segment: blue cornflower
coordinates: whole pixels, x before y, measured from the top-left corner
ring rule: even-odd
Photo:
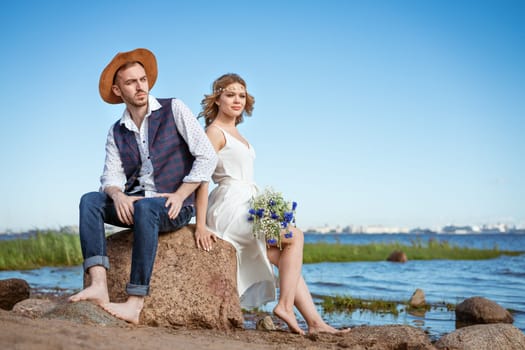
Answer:
[[[250,215],[248,218],[248,221],[254,221],[254,217]]]
[[[285,212],[284,215],[284,221],[288,223],[292,221],[294,217],[293,212]]]
[[[273,206],[277,203],[272,199],[269,200],[269,205],[272,206]]]
[[[284,221],[282,223],[281,221],[281,226],[282,228],[286,228],[288,226],[288,222]]]
[[[287,238],[292,238],[293,234],[291,231],[289,232],[284,235],[286,239]]]
[[[293,201],[292,204],[292,211],[295,211],[297,207],[297,202]]]
[[[249,210],[249,214],[253,215],[257,214],[256,213],[255,209],[251,208]]]
[[[268,244],[276,244],[277,242],[277,240],[275,238],[271,238],[267,240]]]
[[[259,208],[261,209],[257,209],[256,214],[259,218],[262,218],[264,214],[264,208]]]
[[[279,219],[279,217],[276,213],[272,212],[271,214],[271,218],[274,220],[275,220]]]

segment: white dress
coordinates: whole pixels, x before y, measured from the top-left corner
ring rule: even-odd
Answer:
[[[264,239],[255,239],[252,230],[252,223],[248,221],[251,200],[256,195],[258,190],[253,180],[253,172],[255,156],[255,151],[251,145],[247,146],[224,130],[219,128],[223,133],[226,141],[225,145],[218,153],[218,163],[212,178],[217,185],[209,195],[209,200],[206,221],[209,230],[213,232],[219,237],[229,242],[236,248],[237,256],[237,283],[241,306],[247,309],[257,307],[267,302],[275,300],[275,280],[272,267],[267,257]]]

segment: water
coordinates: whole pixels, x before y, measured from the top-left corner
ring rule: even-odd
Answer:
[[[514,310],[515,326],[525,331],[525,254],[517,257],[502,257],[495,259],[479,261],[453,261],[443,260],[421,261],[409,261],[405,264],[382,262],[328,263],[305,265],[303,271],[311,292],[314,296],[333,295],[349,295],[356,298],[401,301],[408,301],[414,291],[418,288],[424,290],[427,303],[433,304],[458,303],[469,297],[482,296],[496,302],[506,308]],[[398,316],[388,315],[379,317],[368,314],[354,313],[350,319],[344,315],[325,315],[331,323],[341,326],[350,326],[362,324],[386,324],[390,323],[409,324],[423,328],[435,337],[455,330],[455,314],[442,307],[428,312],[420,317],[403,313]]]
[[[414,242],[420,241],[426,243],[431,239],[440,242],[447,242],[454,246],[484,249],[492,249],[497,246],[500,250],[519,251],[525,251],[525,234],[420,234],[324,234],[305,234],[305,243],[311,243],[320,242],[363,245],[376,242],[387,243],[391,243],[398,242],[405,245],[410,245]]]
[[[469,261],[447,260],[409,261],[405,264],[385,262],[362,262],[306,264],[303,268],[303,275],[316,302],[320,301],[320,297],[339,295],[365,299],[375,299],[397,301],[408,301],[414,291],[419,288],[425,292],[426,301],[431,304],[458,303],[469,297],[480,296],[493,300],[503,307],[514,310],[514,325],[525,332],[525,254],[516,257],[502,256],[497,259]],[[387,234],[383,235],[351,234],[327,235],[307,234],[304,239],[309,243],[321,241],[333,243],[338,242],[346,244],[365,244],[373,242],[398,242],[409,245],[415,239],[426,243],[430,239],[448,242],[452,245],[466,247],[491,249],[496,246],[502,250],[525,251],[525,235],[505,234],[485,235],[433,235]],[[437,307],[423,314],[415,315],[404,312],[401,308],[399,315],[373,313],[366,311],[356,311],[351,314],[325,313],[318,307],[324,319],[336,327],[346,327],[360,325],[404,324],[418,327],[426,331],[432,339],[438,339],[441,335],[455,331],[455,314],[444,307]],[[43,291],[58,291],[62,293],[72,293],[82,287],[82,270],[79,266],[68,268],[52,268],[48,267],[29,271],[0,271],[0,279],[11,278],[23,278],[35,289]],[[268,303],[261,310],[271,312],[276,303]]]
[[[43,293],[57,293],[70,294],[82,288],[83,284],[83,271],[81,266],[76,266],[74,267],[45,267],[33,270],[11,271],[0,271],[0,279],[15,278],[23,279],[28,282],[31,288]]]
[[[513,257],[505,256],[488,260],[445,260],[409,261],[405,264],[385,262],[362,262],[309,264],[304,266],[303,273],[312,294],[317,297],[328,295],[343,295],[357,298],[399,301],[408,301],[417,288],[424,290],[427,303],[434,304],[457,304],[470,297],[481,296],[494,301],[505,308],[514,310],[515,326],[525,332],[525,254]],[[309,243],[322,241],[332,243],[339,242],[345,244],[366,244],[374,242],[397,242],[409,245],[414,241],[420,240],[424,243],[431,239],[457,246],[484,249],[491,249],[497,246],[500,250],[525,251],[525,235],[486,234],[456,235],[432,234],[428,235],[388,234],[377,235],[357,234],[331,235],[309,234],[304,240]],[[412,315],[402,311],[397,317],[391,314],[381,315],[365,312],[354,312],[351,316],[340,314],[324,314],[325,319],[337,326],[396,324],[408,324],[424,329],[434,339],[455,329],[455,312],[447,311],[445,307],[439,307],[429,311],[422,315]]]

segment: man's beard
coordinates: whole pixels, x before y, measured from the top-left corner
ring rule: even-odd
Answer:
[[[130,105],[134,107],[142,107],[146,105],[147,105],[148,101],[148,97],[147,99],[148,94],[147,93],[143,91],[140,91],[136,93],[135,96],[139,94],[140,93],[145,93],[146,95],[146,99],[145,97],[144,101],[138,101],[134,98],[130,99],[122,97],[125,102]]]

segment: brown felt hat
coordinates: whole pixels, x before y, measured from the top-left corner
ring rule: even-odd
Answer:
[[[122,103],[124,101],[121,98],[113,93],[112,88],[114,77],[119,68],[129,62],[140,62],[144,68],[148,79],[149,89],[151,89],[155,83],[158,75],[156,58],[151,51],[143,48],[138,48],[128,52],[119,52],[104,69],[100,77],[99,86],[99,92],[103,100],[109,103],[114,104]]]

